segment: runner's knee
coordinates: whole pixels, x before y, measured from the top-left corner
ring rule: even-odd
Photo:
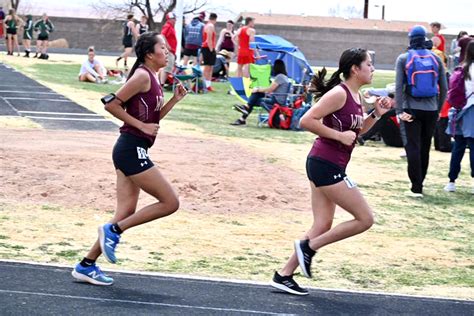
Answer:
[[[369,229],[374,223],[374,218],[373,214],[371,210],[368,210],[365,214],[358,219],[361,224],[361,227],[364,231]]]

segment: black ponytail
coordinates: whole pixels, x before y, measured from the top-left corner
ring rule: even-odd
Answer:
[[[145,62],[145,58],[148,53],[154,53],[154,46],[160,41],[159,38],[160,33],[156,32],[147,32],[140,35],[135,45],[135,53],[137,58],[128,75],[127,80],[131,78],[138,67]]]
[[[469,70],[474,61],[474,39],[471,39],[467,45],[466,44],[465,57],[463,63],[463,68],[464,76],[465,80],[472,80]]]
[[[325,67],[320,71],[315,74],[312,79],[308,91],[314,94],[314,100],[316,101],[326,93],[336,86],[340,84],[342,81],[340,77],[341,73],[345,80],[349,79],[351,74],[351,69],[353,65],[360,66],[362,62],[368,58],[367,50],[360,48],[352,48],[344,51],[341,56],[339,62],[339,67],[326,82],[324,79],[325,75],[326,77],[327,71]]]

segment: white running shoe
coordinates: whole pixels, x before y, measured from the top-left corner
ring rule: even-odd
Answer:
[[[449,192],[455,192],[456,190],[455,184],[454,182],[450,182],[444,187],[444,191]]]
[[[410,190],[404,192],[405,196],[413,198],[423,198],[423,194],[421,193],[417,193],[413,192]]]

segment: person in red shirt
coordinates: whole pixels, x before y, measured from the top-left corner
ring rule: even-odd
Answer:
[[[203,30],[203,39],[201,53],[202,51],[203,63],[203,76],[205,80],[206,89],[209,91],[213,91],[211,84],[213,67],[215,63],[216,59],[216,34],[215,25],[217,21],[217,14],[211,13],[209,17],[209,21],[205,26]]]
[[[249,77],[249,64],[254,63],[255,61],[254,53],[253,49],[250,49],[250,42],[253,42],[256,32],[254,28],[254,18],[248,16],[245,20],[245,26],[241,27],[234,36],[234,40],[236,44],[237,48],[237,77]]]
[[[169,52],[167,66],[160,71],[160,82],[162,86],[165,82],[168,74],[172,73],[174,68],[176,57],[177,39],[176,32],[174,27],[176,22],[176,15],[171,12],[166,15],[166,22],[162,29],[161,33],[165,39],[167,48]]]
[[[4,37],[4,27],[5,11],[4,13],[3,8],[4,7],[0,6],[0,39]]]
[[[441,34],[439,32],[441,28],[441,23],[437,22],[433,22],[430,24],[432,33],[441,40],[441,43],[437,48],[444,53],[445,53],[445,45],[446,41],[445,37]]]

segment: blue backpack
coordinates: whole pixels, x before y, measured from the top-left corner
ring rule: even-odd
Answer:
[[[430,50],[424,49],[417,50],[409,49],[405,69],[407,80],[407,93],[414,97],[432,97],[438,95],[439,64],[433,53]]]
[[[195,45],[200,47],[202,46],[203,38],[203,31],[204,25],[202,22],[198,22],[192,21],[191,23],[186,26],[186,30],[185,43],[188,44]]]

